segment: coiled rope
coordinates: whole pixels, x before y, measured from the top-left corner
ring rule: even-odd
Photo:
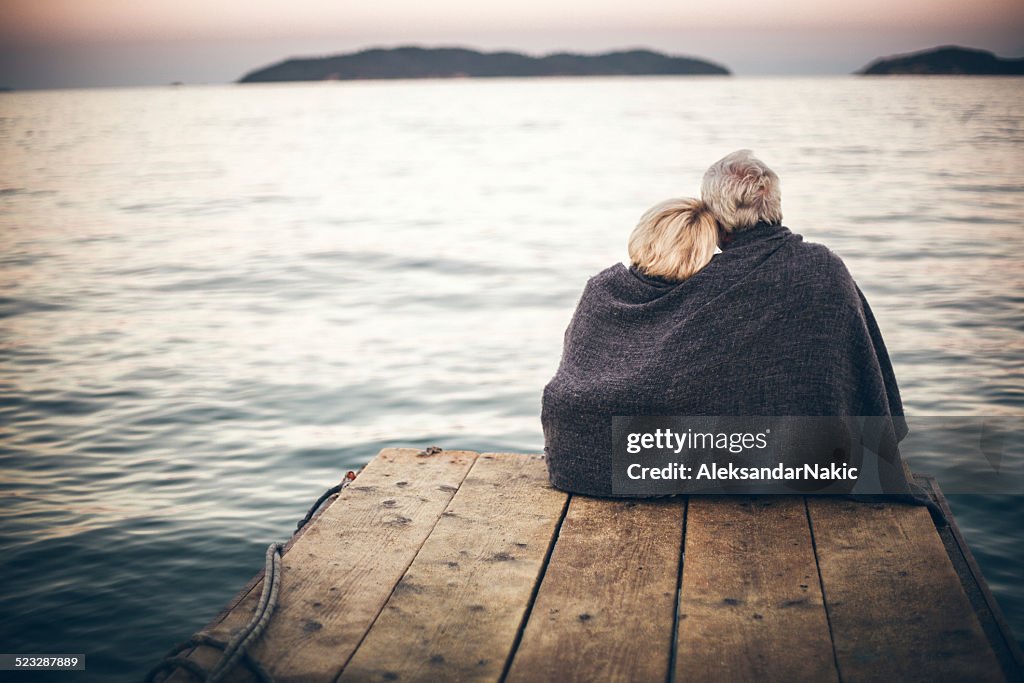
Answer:
[[[262,636],[277,605],[282,575],[282,556],[284,544],[276,542],[270,544],[266,551],[262,591],[256,610],[249,622],[232,636],[229,642],[220,641],[202,630],[169,651],[144,679],[146,683],[155,683],[159,674],[179,669],[186,671],[198,680],[208,683],[219,683],[240,661],[263,683],[274,683],[273,678],[260,663],[249,655],[248,648]],[[332,496],[341,492],[357,475],[350,470],[340,483],[328,489],[317,499],[297,525],[293,537],[317,514],[324,502]],[[207,646],[222,651],[222,656],[212,669],[208,670],[180,653],[199,646]]]

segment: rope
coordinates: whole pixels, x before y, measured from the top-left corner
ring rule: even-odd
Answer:
[[[167,653],[158,665],[151,670],[144,679],[144,683],[153,683],[159,673],[176,668],[180,668],[187,671],[200,681],[206,681],[207,673],[200,665],[186,657],[179,655],[185,650],[199,646],[206,646],[224,651],[227,647],[227,643],[201,631],[188,640],[178,645]],[[273,679],[261,664],[245,652],[242,659],[247,668],[263,683],[273,683]]]
[[[326,490],[311,507],[303,518],[298,522],[294,534],[300,530],[309,522],[325,500],[331,496],[341,491],[346,484],[347,480],[339,484]]]
[[[273,543],[268,546],[265,557],[265,571],[261,596],[256,611],[248,624],[235,634],[225,649],[221,659],[207,677],[207,683],[218,683],[245,653],[249,645],[257,640],[263,633],[277,604],[281,578],[281,556],[283,545],[279,543]]]
[[[294,533],[298,533],[314,516],[324,502],[331,496],[341,492],[346,487],[356,478],[356,474],[352,471],[348,471],[340,483],[326,490],[314,503],[307,512],[303,519],[298,522]]]
[[[232,636],[229,642],[218,640],[203,632],[197,633],[190,639],[171,650],[146,676],[145,683],[155,683],[158,674],[176,669],[185,670],[198,680],[207,683],[218,683],[241,661],[263,683],[274,683],[273,678],[265,668],[248,653],[248,648],[262,636],[277,605],[281,584],[283,544],[275,542],[268,546],[265,556],[265,565],[262,590],[256,610],[249,622]],[[357,475],[350,470],[339,484],[328,489],[312,505],[303,519],[299,521],[293,536],[299,532],[316,514],[328,498],[341,492]],[[180,654],[184,651],[202,645],[221,650],[223,655],[213,668],[208,671],[191,659]]]

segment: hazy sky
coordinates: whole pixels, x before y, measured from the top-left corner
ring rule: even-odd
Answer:
[[[721,63],[740,75],[848,73],[876,57],[949,43],[988,49],[1004,56],[1024,56],[1024,0],[675,0],[175,0],[0,0],[0,85],[20,88],[158,84],[172,82],[233,82],[245,72],[289,56],[328,54],[374,46],[421,45],[456,45],[486,49],[512,49],[538,54],[559,50],[594,52],[645,46],[672,54],[697,56]]]

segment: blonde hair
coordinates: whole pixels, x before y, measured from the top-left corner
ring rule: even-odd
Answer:
[[[718,243],[718,225],[705,204],[700,200],[689,198],[666,200],[648,210],[642,217],[629,238],[628,247],[629,256],[634,266],[645,274],[676,281],[683,281],[693,276],[710,262]]]

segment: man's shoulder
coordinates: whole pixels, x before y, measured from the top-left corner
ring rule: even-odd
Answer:
[[[856,295],[856,285],[852,276],[842,258],[828,247],[822,244],[799,239],[790,241],[786,262],[787,270],[793,279],[820,291],[841,289],[852,295]]]
[[[823,271],[832,271],[849,276],[847,268],[841,257],[825,245],[800,238],[789,241],[789,257],[797,267]]]

